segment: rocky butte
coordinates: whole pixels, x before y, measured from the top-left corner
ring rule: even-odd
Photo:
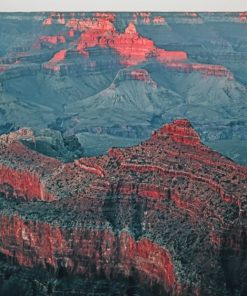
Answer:
[[[96,13],[92,16],[87,18],[70,18],[66,21],[61,22],[61,15],[52,15],[43,22],[43,26],[52,26],[54,21],[70,30],[66,34],[70,37],[68,41],[64,36],[41,36],[38,42],[38,47],[49,44],[53,46],[59,43],[65,43],[70,44],[70,48],[76,47],[76,51],[85,57],[89,57],[88,49],[95,47],[110,48],[116,51],[120,57],[120,63],[125,66],[134,66],[142,63],[153,57],[166,67],[175,71],[188,73],[193,72],[198,72],[206,76],[212,76],[225,77],[228,79],[233,79],[233,75],[226,67],[219,65],[215,65],[195,63],[188,63],[189,58],[187,52],[183,51],[170,51],[157,47],[152,40],[144,37],[139,34],[135,25],[140,22],[147,25],[151,23],[155,24],[164,25],[166,20],[160,16],[150,17],[150,13],[133,13],[133,21],[130,21],[124,32],[120,33],[115,27],[114,21],[117,15],[110,13]],[[60,71],[60,66],[56,64],[62,61],[67,57],[59,52],[43,67],[56,71]],[[198,23],[199,17],[196,13],[180,14],[181,19],[185,18],[190,23]],[[75,36],[78,36],[78,32],[80,37],[76,39]],[[243,15],[239,16],[242,20]],[[65,49],[61,52],[67,52]]]
[[[247,272],[246,245],[247,226],[246,181],[247,171],[246,167],[238,165],[202,144],[197,133],[186,119],[179,119],[154,132],[150,139],[136,146],[128,148],[111,148],[105,156],[78,159],[74,162],[64,163],[40,154],[24,145],[23,138],[33,141],[31,130],[23,129],[0,138],[0,233],[0,251],[6,258],[13,259],[22,266],[33,268],[38,267],[54,272],[93,277],[104,274],[106,278],[113,280],[119,277],[136,277],[140,284],[155,285],[159,287],[154,295],[246,295],[247,291],[246,276]],[[133,73],[141,78],[145,73]]]

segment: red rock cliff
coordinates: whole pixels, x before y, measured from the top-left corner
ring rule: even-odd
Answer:
[[[119,54],[120,59],[120,63],[126,66],[132,66],[137,65],[146,61],[150,58],[154,58],[169,69],[185,73],[198,72],[205,76],[210,76],[225,77],[228,79],[233,79],[232,73],[227,69],[220,65],[216,65],[193,63],[188,63],[189,57],[185,51],[169,51],[157,47],[151,39],[141,36],[136,29],[136,24],[146,24],[165,25],[166,21],[163,16],[154,16],[150,13],[142,12],[137,13],[133,13],[133,21],[130,21],[124,32],[118,32],[115,26],[116,15],[113,13],[95,13],[89,17],[84,17],[82,13],[80,17],[64,18],[63,14],[52,13],[49,17],[45,19],[43,25],[50,26],[54,24],[59,24],[68,28],[67,34],[69,37],[67,41],[64,36],[41,36],[39,42],[42,44],[50,44],[53,46],[59,43],[66,43],[66,49],[70,48],[75,46],[77,51],[85,57],[89,57],[88,49],[94,47],[111,48]],[[197,12],[184,13],[177,14],[174,21],[180,23],[201,24],[202,20]],[[65,59],[58,59],[52,63],[48,63],[45,67],[55,71],[60,71],[59,63]],[[239,17],[240,21],[244,22],[245,14],[240,12]],[[78,40],[78,33],[80,36]],[[75,14],[71,14],[73,17]]]
[[[33,135],[28,131],[20,131],[1,138],[1,167],[0,180],[1,186],[0,233],[0,252],[16,259],[21,265],[50,267],[54,270],[65,269],[68,273],[77,274],[94,275],[103,273],[111,279],[120,274],[128,277],[137,271],[140,281],[159,284],[169,295],[228,295],[230,282],[228,272],[227,253],[232,252],[236,268],[233,274],[245,273],[245,263],[240,264],[247,227],[247,209],[245,185],[247,174],[246,168],[236,164],[201,144],[198,134],[187,120],[179,119],[155,132],[149,140],[135,147],[111,149],[107,155],[100,157],[82,158],[72,163],[64,164],[30,150],[18,141],[24,137]],[[245,289],[247,283],[241,277],[236,284],[239,289]],[[34,198],[52,202],[36,203]],[[16,203],[18,198],[24,202]],[[237,232],[233,229],[242,229]]]

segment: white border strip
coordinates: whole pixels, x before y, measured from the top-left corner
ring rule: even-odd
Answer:
[[[230,11],[234,12],[247,11],[247,0],[121,0],[123,1],[117,0],[0,0],[0,12],[19,12],[42,11],[124,11],[161,11],[168,12],[172,11],[177,12],[189,11],[210,12],[214,11],[219,12],[226,12]]]

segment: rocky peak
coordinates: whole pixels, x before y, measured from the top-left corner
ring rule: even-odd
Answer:
[[[28,128],[22,128],[16,131],[12,132],[11,132],[8,134],[4,134],[0,136],[0,144],[5,144],[7,145],[13,142],[25,139],[34,139],[34,134],[32,129]]]
[[[130,22],[128,26],[125,30],[125,34],[137,34],[137,31],[135,26],[134,23]]]
[[[178,119],[169,124],[165,125],[156,132],[155,131],[152,137],[154,139],[162,137],[165,135],[167,135],[171,137],[173,141],[187,145],[196,145],[200,144],[200,138],[198,134],[194,129],[191,124],[187,119]]]

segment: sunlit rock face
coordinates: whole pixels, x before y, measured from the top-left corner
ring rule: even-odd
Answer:
[[[39,268],[46,272],[51,272],[53,276],[81,276],[95,278],[95,284],[99,276],[118,282],[120,278],[125,279],[132,278],[140,287],[145,286],[151,291],[149,295],[230,295],[234,293],[246,293],[246,261],[244,257],[247,227],[246,182],[247,172],[246,167],[238,165],[202,144],[199,136],[187,119],[178,119],[153,132],[152,137],[139,145],[128,148],[111,148],[106,155],[100,157],[80,158],[72,162],[65,163],[40,154],[28,148],[23,143],[34,136],[31,130],[26,129],[11,133],[1,137],[0,182],[1,193],[0,222],[0,251],[9,262],[14,261],[26,268]],[[145,72],[134,72],[140,79],[147,79]],[[56,289],[55,282],[49,284],[49,290]]]
[[[49,128],[57,130],[65,136],[76,136],[84,149],[85,155],[92,156],[104,154],[112,146],[129,146],[139,143],[151,136],[152,131],[177,118],[188,118],[201,136],[203,142],[241,164],[246,164],[246,126],[247,70],[246,12],[230,13],[198,13],[194,12],[182,13],[143,12],[129,13],[84,12],[44,13],[0,14],[0,134],[26,126],[36,130]]]
[[[50,295],[90,295],[111,296],[115,295],[162,296],[247,295],[246,231],[247,210],[246,201],[246,167],[239,165],[247,163],[246,150],[247,65],[246,12],[232,13],[166,13],[156,12],[112,13],[100,12],[0,14],[0,278],[0,295]]]

